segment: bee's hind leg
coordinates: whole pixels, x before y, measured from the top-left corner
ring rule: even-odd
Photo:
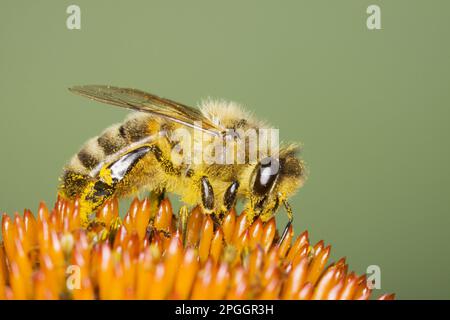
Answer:
[[[281,245],[282,241],[283,242],[287,235],[289,231],[289,229],[292,224],[293,220],[293,216],[292,209],[287,200],[283,199],[282,201],[286,211],[288,217],[288,221],[280,238],[278,242],[278,245]]]
[[[111,199],[114,193],[114,186],[106,183],[100,180],[95,181],[91,181],[85,188],[79,198],[80,208],[81,227],[85,229],[92,230],[98,226],[102,226],[105,224],[96,217],[96,210],[102,207],[107,200]]]

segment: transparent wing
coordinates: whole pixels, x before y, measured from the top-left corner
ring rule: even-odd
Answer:
[[[83,86],[75,86],[68,89],[72,92],[88,98],[108,104],[115,105],[120,107],[153,114],[160,117],[215,135],[219,135],[224,131],[203,115],[199,110],[168,99],[159,97],[149,93],[134,89],[100,85],[85,85]]]

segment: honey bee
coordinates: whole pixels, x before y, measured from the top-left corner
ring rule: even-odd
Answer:
[[[267,126],[264,122],[257,120],[236,103],[208,100],[197,109],[140,90],[99,85],[73,86],[69,91],[97,101],[134,110],[123,123],[111,126],[98,136],[89,140],[65,167],[60,180],[59,192],[61,196],[72,199],[79,198],[82,222],[85,227],[90,223],[89,214],[93,212],[107,200],[113,197],[119,198],[132,195],[142,191],[150,191],[160,195],[169,192],[179,195],[182,201],[188,205],[200,205],[205,214],[211,214],[218,220],[240,200],[245,201],[245,211],[249,221],[259,216],[264,222],[271,218],[283,203],[291,223],[293,218],[292,211],[287,200],[304,182],[305,178],[304,162],[298,157],[299,146],[295,144],[282,145],[277,151],[276,156],[272,155],[253,161],[215,163],[174,161],[174,155],[183,155],[186,150],[177,150],[179,141],[174,133],[181,129],[192,137],[188,138],[195,144],[199,142],[198,133],[202,136],[200,146],[205,146],[204,136],[214,139],[212,150],[220,150],[224,146],[218,144],[225,140],[231,145],[231,151],[236,151],[239,143],[245,140],[244,159],[249,160],[249,150],[255,144],[235,132],[258,131]]]

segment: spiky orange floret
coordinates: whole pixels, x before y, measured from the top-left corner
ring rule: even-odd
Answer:
[[[171,203],[166,198],[156,209],[146,197],[142,200],[134,199],[123,220],[119,215],[119,208],[117,199],[108,202],[97,212],[95,221],[87,231],[81,228],[78,203],[59,198],[51,212],[41,202],[36,219],[28,209],[22,216],[16,213],[13,218],[3,213],[2,226],[3,242],[0,247],[0,299],[59,299],[63,298],[84,299],[368,299],[371,293],[364,275],[359,276],[349,272],[344,258],[326,267],[330,252],[330,246],[325,246],[323,240],[311,246],[306,230],[294,240],[292,226],[282,244],[278,244],[279,237],[274,217],[264,224],[259,218],[249,225],[244,213],[237,215],[234,209],[225,216],[221,227],[214,223],[210,216],[204,215],[198,206],[190,212],[184,234],[180,217],[173,214]],[[395,298],[392,294],[379,297],[384,300]]]

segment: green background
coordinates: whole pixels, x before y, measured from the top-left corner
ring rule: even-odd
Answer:
[[[53,203],[60,169],[86,140],[111,124],[122,120],[127,111],[94,103],[68,93],[67,88],[75,84],[108,84],[139,88],[192,105],[208,96],[238,101],[280,129],[282,140],[302,141],[311,176],[306,185],[292,201],[296,215],[295,224],[297,233],[308,228],[313,241],[324,240],[332,245],[333,259],[346,255],[351,268],[362,274],[370,264],[380,265],[382,290],[375,290],[376,297],[384,292],[396,292],[398,298],[450,298],[450,214],[450,154],[449,143],[450,125],[450,41],[450,2],[445,0],[421,1],[404,0],[388,1],[175,1],[11,1],[2,0],[0,6],[0,169],[0,210],[10,213],[27,207],[36,210],[39,200]],[[380,4],[382,12],[382,30],[369,31],[366,26],[366,7],[372,3]],[[81,30],[67,30],[66,25],[66,7],[71,4],[80,5],[82,14]]]

